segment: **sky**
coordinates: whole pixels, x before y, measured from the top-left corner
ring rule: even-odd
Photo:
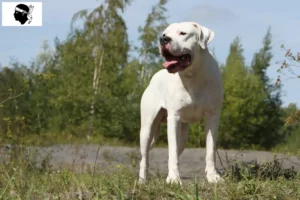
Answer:
[[[254,53],[262,46],[262,40],[270,25],[273,37],[272,52],[274,56],[268,69],[267,74],[275,84],[278,75],[277,70],[280,66],[277,62],[284,60],[284,52],[279,48],[282,44],[296,52],[300,50],[300,15],[299,10],[300,4],[300,0],[201,0],[170,0],[166,7],[168,11],[167,14],[169,23],[185,21],[192,21],[211,29],[215,32],[215,37],[209,45],[210,49],[214,49],[215,54],[219,62],[224,63],[228,54],[230,44],[236,36],[240,36],[243,46],[246,63],[250,64]],[[33,60],[39,51],[42,41],[46,40],[51,46],[55,37],[64,40],[70,29],[70,24],[73,14],[82,9],[92,9],[99,5],[102,1],[90,0],[43,0],[43,26],[39,27],[4,27],[0,26],[0,62],[2,66],[7,66],[12,58],[26,64]],[[138,44],[138,33],[137,28],[144,24],[147,14],[151,11],[151,7],[159,1],[157,0],[133,0],[131,6],[127,8],[123,16],[127,24],[130,44]],[[291,103],[295,103],[300,107],[300,80],[287,78],[283,76],[283,94],[282,99],[285,106]],[[300,70],[296,71],[300,76]]]

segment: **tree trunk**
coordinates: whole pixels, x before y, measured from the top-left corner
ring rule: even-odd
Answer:
[[[97,56],[95,59],[95,67],[94,71],[93,86],[93,90],[94,94],[93,95],[93,99],[91,103],[90,118],[89,132],[88,135],[91,136],[93,132],[93,126],[95,110],[94,106],[96,97],[98,92],[100,76],[102,64],[103,58],[103,54],[101,51],[99,63],[97,63]]]

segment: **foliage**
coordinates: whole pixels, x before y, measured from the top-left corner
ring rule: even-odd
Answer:
[[[278,147],[281,150],[289,152],[298,153],[300,152],[300,147],[299,143],[300,137],[300,113],[299,108],[297,108],[296,104],[292,103],[284,110],[284,117],[285,125],[284,129],[286,132],[285,136],[286,142]],[[277,79],[275,85],[279,86],[282,82],[282,78],[281,75],[286,78],[285,80],[297,79],[300,78],[299,71],[300,53],[293,53],[291,49],[288,49],[282,44],[281,49],[284,53],[285,60],[277,62],[277,64],[280,64],[280,68],[277,71],[279,74]]]
[[[288,79],[296,79],[300,78],[299,71],[300,55],[299,51],[297,54],[292,52],[292,50],[291,49],[287,49],[283,44],[281,47],[281,48],[285,53],[284,58],[285,56],[285,60],[277,62],[277,64],[280,64],[280,68],[276,71]],[[290,125],[295,123],[299,123],[300,121],[300,114],[298,110],[296,110],[294,114],[293,112],[286,120],[286,125]],[[281,79],[282,79],[280,75],[278,75],[278,77],[276,81],[276,85],[278,85],[282,82]]]
[[[162,62],[162,58],[160,57],[159,50],[157,44],[159,37],[167,25],[166,17],[165,14],[167,11],[165,7],[168,1],[166,0],[159,0],[159,2],[157,5],[153,6],[151,11],[148,15],[144,26],[138,28],[140,35],[139,39],[141,43],[141,47],[136,49],[139,54],[141,59],[141,66],[140,79],[142,83],[149,82],[152,75],[159,70]]]
[[[239,38],[236,38],[230,46],[230,52],[225,65],[222,70],[224,94],[224,100],[221,120],[219,140],[220,145],[225,148],[246,148],[261,147],[268,148],[273,145],[272,142],[276,143],[276,138],[270,138],[277,134],[271,131],[269,135],[261,130],[261,126],[269,120],[265,114],[264,108],[262,104],[268,96],[264,91],[264,86],[257,75],[251,72],[245,64],[243,53],[243,49]],[[270,124],[274,126],[277,124]]]
[[[283,141],[281,138],[283,138],[280,131],[284,123],[282,119],[283,113],[281,109],[282,102],[280,98],[281,96],[281,87],[276,87],[269,79],[266,74],[266,70],[270,67],[270,63],[273,56],[271,52],[272,48],[272,39],[271,28],[269,27],[266,34],[263,39],[263,45],[257,53],[255,53],[251,64],[251,68],[253,73],[260,79],[261,87],[262,92],[266,95],[263,101],[261,101],[258,108],[264,116],[264,120],[259,126],[257,131],[260,132],[260,145],[270,148]]]
[[[282,109],[283,115],[282,119],[284,120],[282,121],[286,121],[284,128],[282,128],[283,135],[284,137],[284,141],[283,143],[276,146],[274,150],[291,153],[295,154],[300,155],[300,124],[294,121],[294,116],[299,110],[299,108],[297,108],[296,104],[291,104],[287,107]],[[289,120],[293,120],[293,124],[292,121],[289,121]]]
[[[295,179],[296,175],[297,177],[297,172],[292,168],[284,168],[283,165],[283,158],[279,159],[274,156],[274,160],[270,162],[265,162],[261,164],[260,164],[255,160],[248,162],[241,161],[235,160],[229,163],[229,164],[224,173],[224,177],[228,177],[230,180],[234,181],[249,180],[253,179],[262,180],[279,180],[277,179],[284,178],[290,180]]]

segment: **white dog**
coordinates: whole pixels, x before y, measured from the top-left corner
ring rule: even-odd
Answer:
[[[205,120],[206,144],[206,166],[205,171],[208,182],[217,182],[222,179],[216,170],[216,136],[219,125],[219,121],[223,97],[222,83],[221,74],[217,63],[209,51],[207,47],[214,37],[214,32],[205,27],[193,22],[184,22],[180,23],[174,23],[168,26],[160,39],[160,49],[161,55],[167,60],[162,64],[165,68],[156,73],[152,78],[149,85],[143,94],[141,101],[141,125],[140,136],[141,160],[140,165],[139,182],[142,183],[146,181],[148,167],[149,165],[149,151],[159,136],[161,122],[167,122],[168,147],[169,151],[168,172],[167,183],[181,183],[178,158],[183,151],[188,138],[188,133],[189,123],[199,122],[204,116]]]

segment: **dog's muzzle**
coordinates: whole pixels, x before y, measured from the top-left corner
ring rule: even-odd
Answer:
[[[160,36],[160,43],[161,45],[165,45],[170,42],[171,42],[172,39],[169,37],[165,35],[164,34],[161,38]]]

